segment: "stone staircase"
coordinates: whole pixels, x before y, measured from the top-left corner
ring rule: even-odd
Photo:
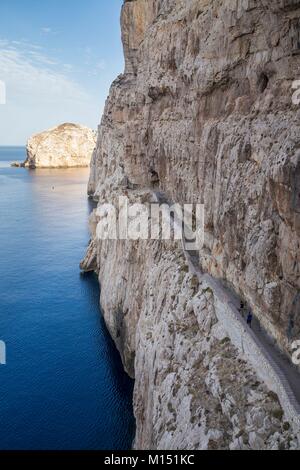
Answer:
[[[223,286],[221,282],[201,270],[199,259],[199,253],[195,251],[187,251],[185,245],[185,240],[182,240],[182,249],[191,272],[197,276],[200,283],[204,289],[208,287],[212,290],[215,302],[215,309],[218,319],[228,334],[232,342],[239,351],[246,356],[247,360],[251,363],[258,375],[278,397],[287,420],[291,423],[296,433],[300,436],[300,375],[297,370],[293,368],[292,364],[287,363],[283,364],[284,359],[279,352],[271,342],[268,343],[262,332],[258,319],[254,317],[253,325],[256,325],[254,329],[248,327],[237,306],[239,298]],[[172,205],[165,194],[161,192],[155,192],[154,199],[160,204],[165,204]]]

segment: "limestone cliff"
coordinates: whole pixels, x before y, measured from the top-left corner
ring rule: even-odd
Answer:
[[[89,166],[94,149],[96,145],[96,133],[92,130],[86,127],[76,124],[66,123],[49,130],[33,136],[28,140],[27,147],[27,158],[24,164],[25,167],[36,168],[55,168],[78,167],[84,167]]]
[[[114,202],[120,194],[126,194],[134,201],[150,199],[152,189],[163,191],[170,201],[182,203],[198,202],[205,204],[205,244],[199,255],[199,265],[223,286],[247,301],[264,328],[283,351],[289,356],[291,340],[300,339],[300,202],[299,198],[300,164],[300,109],[292,100],[294,82],[300,75],[300,0],[133,0],[124,2],[122,13],[122,33],[125,57],[125,72],[113,83],[99,130],[97,147],[92,162],[88,193],[100,202]],[[216,292],[190,272],[179,245],[161,242],[97,241],[94,237],[82,268],[97,270],[102,287],[101,301],[106,321],[120,351],[126,370],[136,377],[135,410],[137,421],[136,448],[202,449],[217,448],[245,449],[296,448],[299,444],[275,394],[231,340],[230,325],[224,326],[217,314]],[[97,221],[93,215],[93,231]]]

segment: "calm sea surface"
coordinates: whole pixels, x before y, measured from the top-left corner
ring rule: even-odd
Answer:
[[[86,194],[88,169],[47,170],[30,171],[23,169],[10,168],[9,161],[24,161],[26,151],[22,148],[0,148],[0,340],[5,341],[7,352],[7,366],[0,365],[0,449],[98,449],[121,450],[130,448],[134,433],[134,421],[132,407],[132,395],[133,383],[124,373],[119,356],[107,331],[98,307],[99,289],[95,275],[81,276],[79,270],[79,262],[83,255],[89,239],[87,222],[90,209]]]

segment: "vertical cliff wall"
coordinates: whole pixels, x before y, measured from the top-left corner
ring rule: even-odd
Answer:
[[[300,159],[300,109],[292,100],[294,80],[300,78],[300,2],[295,0],[133,0],[124,2],[122,13],[122,33],[126,65],[124,73],[113,83],[99,130],[98,144],[92,161],[89,194],[100,202],[113,202],[124,193],[134,201],[149,201],[154,188],[165,192],[170,201],[182,203],[198,202],[205,204],[205,244],[198,257],[202,269],[247,301],[266,330],[286,354],[291,355],[290,343],[300,337],[300,201],[299,197]],[[243,355],[234,347],[215,313],[214,291],[203,285],[189,272],[180,247],[170,242],[100,242],[94,239],[82,268],[98,270],[102,287],[101,302],[107,323],[121,353],[126,370],[136,377],[135,398],[137,433],[135,444],[137,448],[292,448],[299,445],[286,420],[277,398],[258,377]]]

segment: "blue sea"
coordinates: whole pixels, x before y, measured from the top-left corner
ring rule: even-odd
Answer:
[[[49,450],[122,450],[131,448],[135,427],[132,406],[133,383],[124,372],[119,355],[108,333],[99,309],[99,288],[96,275],[80,275],[79,264],[89,240],[88,217],[91,208],[85,194],[89,169],[43,170],[32,171],[10,167],[10,161],[24,161],[26,149],[1,147],[0,152],[0,339],[6,343],[7,365],[0,365],[0,450]]]

